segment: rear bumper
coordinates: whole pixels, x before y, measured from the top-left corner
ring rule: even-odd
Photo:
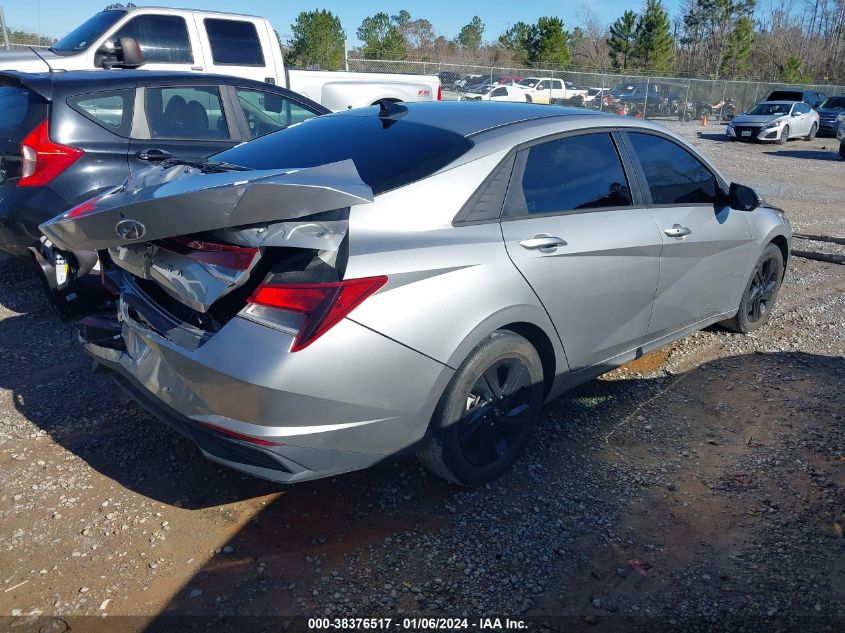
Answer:
[[[351,321],[345,319],[308,348],[292,354],[288,352],[292,339],[287,335],[237,317],[193,351],[180,347],[131,318],[122,304],[120,331],[126,349],[116,349],[93,337],[82,342],[100,370],[110,373],[122,388],[150,412],[196,443],[206,457],[229,467],[272,481],[291,483],[361,469],[410,451],[423,436],[437,401],[452,374],[452,369]],[[221,429],[274,443],[270,447],[230,437],[213,429]]]

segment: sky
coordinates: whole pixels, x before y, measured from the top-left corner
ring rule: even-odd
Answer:
[[[620,0],[535,0],[471,2],[456,0],[381,0],[377,2],[358,0],[323,0],[319,2],[281,2],[277,0],[240,0],[234,3],[229,0],[162,0],[146,2],[135,0],[135,4],[239,12],[267,17],[284,40],[290,37],[292,23],[301,10],[326,9],[336,14],[340,19],[350,45],[358,45],[355,31],[365,17],[380,11],[393,15],[403,8],[408,10],[414,18],[424,17],[431,21],[438,35],[454,38],[462,27],[478,13],[486,27],[483,39],[493,41],[512,24],[521,20],[530,23],[545,15],[561,17],[568,28],[579,24],[579,18],[587,7],[604,23],[610,24],[628,8],[639,8],[640,0]],[[7,22],[10,28],[42,33],[50,37],[60,37],[95,13],[105,8],[110,0],[0,0],[0,5],[4,8]],[[672,17],[680,0],[663,0]]]

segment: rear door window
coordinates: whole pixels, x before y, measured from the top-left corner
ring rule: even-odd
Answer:
[[[252,90],[237,88],[238,101],[246,119],[252,138],[281,130],[314,117],[316,113],[306,108],[300,104],[277,93],[266,91]]]
[[[627,136],[643,170],[654,205],[712,204],[717,202],[718,188],[715,176],[701,161],[679,145],[665,138],[655,135],[629,132]]]
[[[73,96],[68,101],[70,106],[87,118],[108,130],[124,137],[128,137],[130,132],[134,99],[134,90],[127,89]]]
[[[631,207],[632,201],[629,186],[617,150],[609,133],[595,133],[562,138],[535,145],[526,150],[527,156],[520,157],[524,164],[519,187],[511,186],[506,203],[505,216],[515,216],[557,213],[602,208]]]
[[[151,138],[158,139],[230,139],[228,124],[223,109],[219,90],[217,86],[191,86],[189,87],[146,88],[146,110]]]
[[[255,23],[240,20],[206,19],[204,21],[211,48],[213,63],[219,65],[263,66],[265,62],[261,45]]]
[[[183,63],[192,64],[194,60],[186,23],[182,17],[169,15],[143,15],[134,18],[122,27],[115,36],[115,40],[125,37],[132,37],[139,43],[145,63]]]

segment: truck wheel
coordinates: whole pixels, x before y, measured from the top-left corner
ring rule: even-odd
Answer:
[[[501,330],[495,332],[476,347],[456,372],[442,396],[433,416],[427,434],[418,451],[418,459],[433,473],[451,482],[467,486],[479,485],[495,478],[509,468],[524,448],[539,416],[544,396],[543,368],[537,351],[526,339],[512,332]]]
[[[845,142],[841,142],[839,148],[839,154],[842,159],[845,160]]]
[[[532,97],[529,95],[525,95],[525,98],[526,102],[531,103],[533,102]]]

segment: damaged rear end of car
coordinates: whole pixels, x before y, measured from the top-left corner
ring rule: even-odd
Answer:
[[[108,373],[147,410],[195,442],[206,456],[225,465],[271,480],[290,482],[367,467],[394,453],[410,433],[397,418],[420,393],[403,393],[377,399],[345,386],[345,377],[358,370],[358,359],[375,353],[398,358],[395,364],[414,367],[434,382],[443,369],[439,364],[345,318],[348,313],[387,283],[387,276],[347,279],[349,211],[355,206],[371,203],[374,193],[361,179],[352,160],[300,169],[246,170],[232,166],[166,165],[146,170],[114,189],[41,225],[45,237],[62,250],[100,252],[103,284],[118,297],[116,314],[89,315],[78,323],[81,341],[100,371]],[[372,369],[371,384],[387,381],[398,368],[391,363]],[[330,345],[312,345],[323,337],[334,339]]]

